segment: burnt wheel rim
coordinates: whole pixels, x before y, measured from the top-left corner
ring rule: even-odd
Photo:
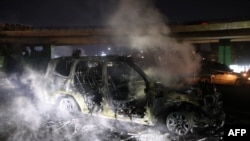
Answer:
[[[71,112],[73,112],[75,110],[75,106],[72,100],[70,99],[64,98],[60,100],[60,104],[59,105],[60,109],[65,110]]]
[[[178,135],[186,135],[191,128],[192,127],[192,123],[191,120],[189,120],[185,114],[180,112],[174,112],[172,113],[171,113],[167,116],[166,123],[167,128],[169,131]]]

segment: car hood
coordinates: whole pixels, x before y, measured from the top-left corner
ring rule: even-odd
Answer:
[[[176,89],[170,88],[165,86],[159,82],[155,82],[154,84],[154,88],[157,92],[156,97],[160,98],[160,97],[168,101],[167,102],[167,103],[172,102],[185,102],[192,103],[196,105],[198,105],[199,102],[197,101],[201,100],[201,90],[199,88],[193,87],[189,87],[181,89]]]

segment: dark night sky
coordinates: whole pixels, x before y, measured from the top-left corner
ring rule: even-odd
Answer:
[[[161,12],[166,14],[170,21],[177,22],[183,22],[205,20],[229,20],[240,19],[244,20],[250,18],[250,1],[248,0],[191,0],[174,0],[169,3],[167,1],[169,0],[156,0],[159,8]],[[162,5],[164,6],[159,6]]]
[[[33,25],[38,26],[99,26],[115,12],[118,6],[120,0],[0,0],[0,23],[17,23]],[[152,0],[154,4],[161,13],[165,15],[166,19],[170,22],[187,22],[209,20],[216,20],[225,19],[229,20],[238,19],[250,19],[250,0],[206,0],[208,1],[198,0]],[[145,0],[141,0],[142,2]]]

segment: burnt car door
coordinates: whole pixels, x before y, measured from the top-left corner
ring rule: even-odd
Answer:
[[[102,83],[102,66],[103,68],[102,62],[97,60],[92,60],[85,59],[81,60],[76,63],[74,75],[74,84],[75,88],[82,96],[84,100],[85,105],[83,104],[79,106],[82,107],[87,107],[87,112],[92,113],[96,113],[102,111],[103,107],[103,96],[101,91],[103,86]]]
[[[125,62],[115,61],[109,61],[106,65],[107,72],[108,94],[109,103],[113,112],[114,112],[115,116],[115,118],[120,119],[137,121],[138,122],[142,121],[140,122],[147,121],[143,119],[149,118],[145,114],[146,112],[146,103],[147,97],[145,91],[146,85],[145,81],[139,72],[134,69],[133,66]]]
[[[69,59],[65,58],[63,59],[58,59],[51,61],[48,65],[47,70],[45,76],[46,79],[45,84],[45,89],[48,91],[53,91],[53,92],[57,91],[64,90],[67,84],[72,66],[74,63],[74,59]]]

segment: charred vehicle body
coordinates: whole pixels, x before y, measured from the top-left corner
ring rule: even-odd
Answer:
[[[87,56],[85,57],[62,57],[53,59],[49,62],[45,77],[45,84],[44,88],[46,100],[55,105],[70,112],[79,112],[89,115],[138,124],[148,127],[153,127],[159,123],[163,123],[165,132],[180,136],[190,133],[197,127],[212,127],[216,128],[221,127],[224,120],[224,113],[222,108],[222,104],[219,100],[219,94],[215,91],[207,93],[203,93],[198,89],[190,89],[179,92],[165,87],[159,83],[152,82],[130,57],[114,56]]]

